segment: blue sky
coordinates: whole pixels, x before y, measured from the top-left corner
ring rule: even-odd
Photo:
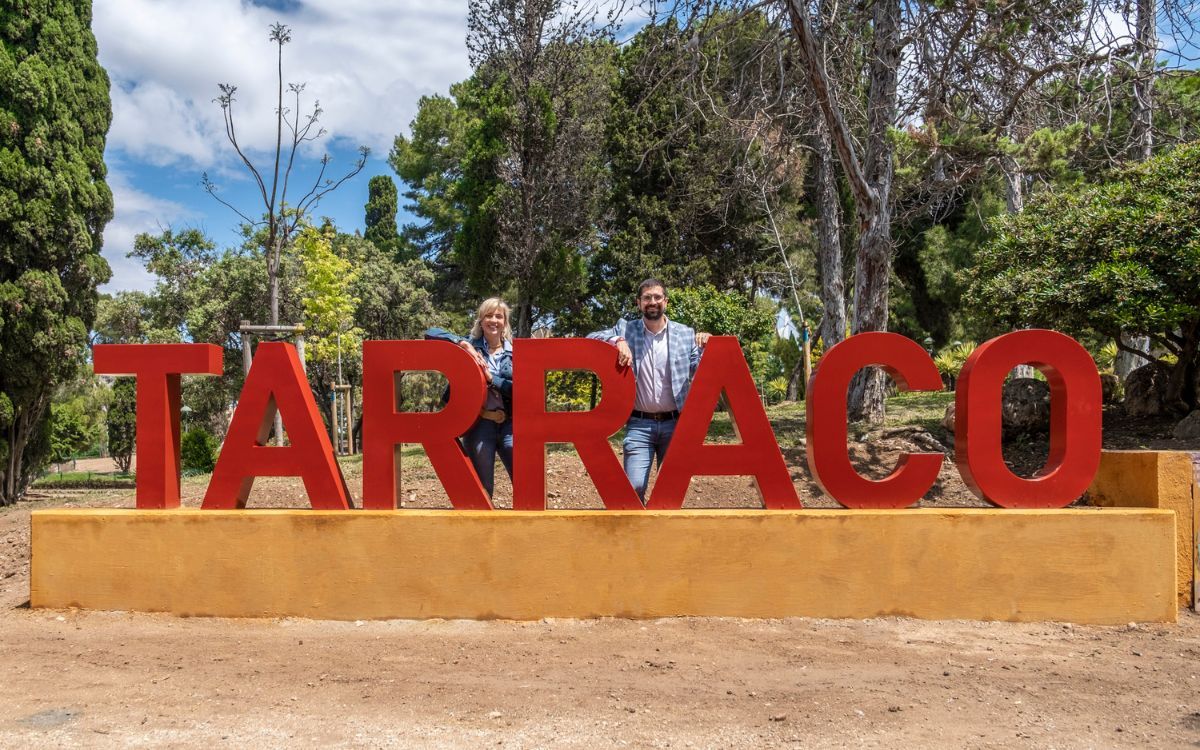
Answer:
[[[221,246],[238,243],[238,217],[203,191],[200,175],[207,171],[227,199],[252,216],[263,211],[252,182],[225,139],[220,107],[213,102],[219,82],[238,85],[236,108],[238,133],[257,164],[269,165],[266,148],[273,143],[274,105],[274,47],[268,38],[269,26],[277,20],[292,27],[292,42],[284,48],[284,82],[305,82],[302,110],[320,100],[327,136],[304,155],[302,172],[293,178],[293,192],[312,183],[317,160],[327,151],[333,158],[329,173],[337,177],[353,165],[359,144],[373,149],[365,171],[321,202],[314,216],[329,216],[344,230],[362,229],[368,179],[375,174],[395,175],[385,161],[395,135],[407,131],[421,95],[446,92],[450,84],[467,76],[465,2],[399,0],[269,1],[208,0],[202,3],[173,0],[107,0],[95,4],[93,28],[112,86],[113,119],[106,155],[116,215],[105,231],[104,254],[113,269],[113,278],[101,291],[152,288],[153,280],[136,261],[126,258],[136,234],[171,227],[201,226]]]

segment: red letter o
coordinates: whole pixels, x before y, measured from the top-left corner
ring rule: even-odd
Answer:
[[[979,346],[966,362],[959,377],[956,398],[956,463],[964,481],[978,497],[1006,508],[1063,508],[1085,492],[1099,467],[1101,443],[1101,385],[1096,365],[1087,351],[1071,337],[1049,330],[1024,330],[997,337]],[[1031,478],[1018,477],[1007,466],[1003,458],[1001,400],[1004,381],[1014,366],[1031,363],[1045,375],[1051,390],[1050,450],[1047,464]]]

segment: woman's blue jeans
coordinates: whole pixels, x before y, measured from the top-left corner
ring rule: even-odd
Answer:
[[[499,455],[501,461],[510,478],[512,474],[513,436],[511,416],[500,424],[480,417],[462,438],[464,451],[472,463],[479,479],[489,497],[493,495],[495,458]]]

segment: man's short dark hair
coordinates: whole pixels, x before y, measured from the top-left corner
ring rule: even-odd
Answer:
[[[666,296],[667,290],[665,285],[661,280],[654,278],[648,278],[640,283],[637,292],[637,298],[640,298],[645,290],[650,288],[659,287],[663,289],[664,296]]]

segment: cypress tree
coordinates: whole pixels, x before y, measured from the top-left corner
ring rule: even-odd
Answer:
[[[368,200],[365,207],[366,214],[364,238],[373,243],[377,248],[399,260],[402,248],[396,222],[398,207],[398,193],[394,182],[390,176],[378,175],[371,178],[368,183]]]
[[[11,0],[0,5],[0,506],[18,499],[49,456],[49,401],[56,385],[70,379],[86,356],[88,331],[96,314],[97,286],[110,278],[110,268],[100,254],[102,230],[112,215],[112,195],[105,181],[104,146],[111,119],[108,76],[97,61],[97,45],[91,30],[91,0]]]

